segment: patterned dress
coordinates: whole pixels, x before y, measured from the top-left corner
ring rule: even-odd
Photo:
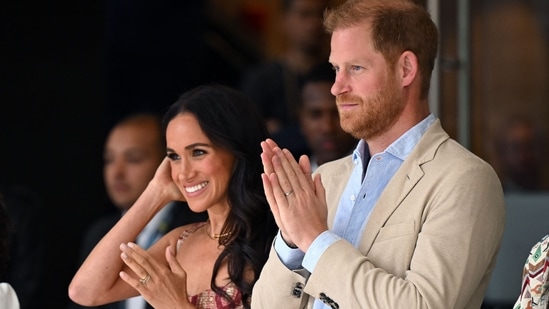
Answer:
[[[230,282],[222,288],[231,298],[234,302],[234,305],[222,296],[217,294],[212,289],[205,290],[196,295],[189,296],[189,301],[199,309],[240,309],[244,308],[242,301],[242,293],[234,283]],[[200,222],[192,225],[181,234],[178,240],[176,249],[178,250],[183,242],[187,237],[206,224],[208,222]]]
[[[544,309],[549,308],[549,235],[546,235],[537,243],[533,246],[524,266],[522,282],[521,293],[513,308],[516,309]]]

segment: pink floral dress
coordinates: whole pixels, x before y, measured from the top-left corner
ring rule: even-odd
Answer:
[[[230,282],[222,288],[231,298],[234,302],[234,305],[222,296],[217,294],[212,289],[205,290],[196,295],[189,296],[189,301],[199,309],[240,309],[244,308],[242,301],[242,293],[234,283]],[[187,237],[206,224],[208,222],[200,222],[192,225],[180,235],[177,244],[177,250],[179,250],[180,246]]]

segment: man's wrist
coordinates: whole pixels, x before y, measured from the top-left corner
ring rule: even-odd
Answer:
[[[297,249],[298,247],[293,243],[291,243],[285,240],[282,231],[280,234],[281,238],[288,247],[292,249]]]

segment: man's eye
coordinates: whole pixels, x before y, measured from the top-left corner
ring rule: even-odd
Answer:
[[[360,66],[352,66],[351,69],[351,71],[359,71],[363,68]]]

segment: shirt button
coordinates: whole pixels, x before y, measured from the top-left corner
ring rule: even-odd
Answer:
[[[356,197],[355,195],[351,195],[350,199],[352,200],[350,201],[355,201]]]

